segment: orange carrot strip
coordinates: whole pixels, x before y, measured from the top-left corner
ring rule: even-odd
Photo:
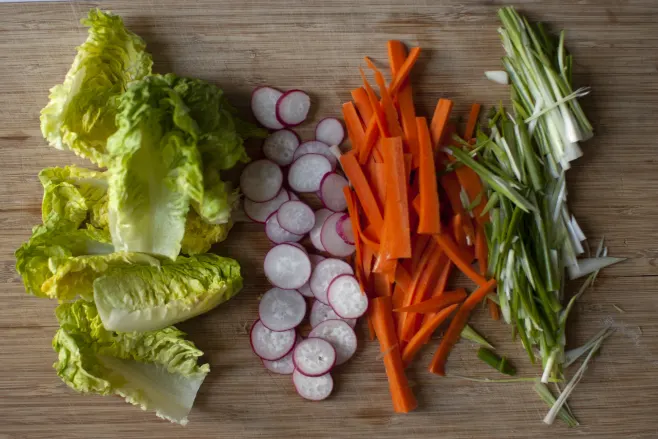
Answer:
[[[433,235],[435,240],[454,264],[468,277],[473,281],[480,286],[486,285],[487,280],[473,269],[470,264],[468,255],[464,255],[460,248],[455,243],[449,235],[444,232],[436,235]]]
[[[374,91],[370,85],[362,69],[360,69],[361,76],[364,83],[364,87],[368,95],[371,106],[373,110],[374,115],[374,119],[383,138],[389,136],[388,126],[386,120],[386,116],[384,111]]]
[[[374,253],[373,249],[364,242],[362,247],[363,251],[363,270],[365,277],[367,281],[370,279],[372,271],[372,261]]]
[[[450,351],[459,339],[462,331],[468,320],[470,313],[478,303],[486,297],[496,286],[496,281],[491,279],[476,290],[468,297],[460,307],[447,330],[433,358],[429,368],[430,372],[443,376],[445,375],[445,364]]]
[[[386,169],[384,163],[378,163],[374,162],[372,169],[372,174],[371,182],[373,186],[375,196],[382,211],[385,205],[386,193]]]
[[[454,214],[460,214],[462,217],[462,224],[467,236],[469,236],[474,240],[474,232],[472,223],[470,217],[463,206],[460,195],[461,191],[461,187],[460,182],[456,174],[451,172],[441,176],[440,182],[447,195],[449,202]]]
[[[409,216],[407,193],[407,184],[404,180],[405,176],[402,146],[402,141],[400,137],[383,139],[387,179],[385,220],[385,230],[381,241],[380,252],[386,259],[411,258],[411,250]]]
[[[420,47],[415,47],[410,50],[408,55],[403,63],[397,71],[394,77],[389,86],[389,92],[391,96],[397,96],[399,90],[405,82],[409,75],[419,56],[421,51]]]
[[[351,95],[354,101],[359,114],[364,125],[366,127],[373,115],[373,112],[367,93],[363,87],[359,87],[351,91]]]
[[[403,287],[402,287],[398,281],[395,286],[394,291],[392,297],[392,307],[395,308],[402,306],[404,299],[406,293]],[[399,331],[400,324],[400,320],[402,315],[401,313],[394,313],[393,318],[395,322],[396,327],[396,331]],[[397,266],[400,267],[400,265]]]
[[[361,121],[352,102],[345,102],[342,107],[343,118],[345,122],[350,140],[352,144],[352,150],[359,151],[365,140],[365,133],[361,124]]]
[[[395,279],[397,285],[405,292],[409,291],[412,283],[412,279],[410,274],[405,268],[402,264],[398,264],[396,268],[396,272]]]
[[[393,100],[386,86],[384,76],[370,60],[368,57],[364,57],[369,67],[374,71],[376,83],[378,84],[381,98],[380,103],[385,115],[388,129],[388,136],[393,137],[403,136],[403,132],[398,120],[398,115],[394,105]]]
[[[377,231],[383,227],[384,222],[380,211],[369,184],[357,160],[353,154],[345,154],[341,156],[340,160],[344,173],[348,178],[352,185],[363,209],[364,213],[370,224],[374,225],[376,236],[378,236]]]
[[[469,141],[473,138],[481,107],[481,105],[477,103],[474,103],[471,108],[468,120],[465,129],[463,138],[467,141]]]
[[[419,139],[419,148],[420,162],[418,175],[420,187],[420,203],[418,233],[423,234],[433,234],[440,233],[441,228],[439,200],[439,196],[437,184],[436,171],[429,130],[425,118],[417,118],[416,120]]]
[[[407,366],[424,344],[428,342],[432,334],[458,306],[456,303],[441,310],[435,314],[426,322],[422,325],[420,329],[412,338],[404,348],[402,356],[402,360]]]
[[[434,151],[436,151],[439,147],[442,140],[449,116],[453,106],[453,101],[442,98],[438,101],[431,123],[431,137]]]
[[[361,237],[365,246],[369,247],[375,254],[379,252],[380,244],[377,237],[375,235],[374,226],[370,225],[361,231]]]
[[[440,296],[444,293],[453,267],[453,263],[448,259],[446,263],[445,263],[437,281],[431,296],[433,298]],[[426,324],[426,322],[433,316],[432,312],[424,315],[422,322],[422,325]]]
[[[425,314],[437,312],[450,305],[464,301],[467,296],[466,291],[462,288],[454,291],[447,291],[438,296],[426,300],[406,307],[398,308],[394,309],[395,312],[412,312]]]
[[[385,275],[380,273],[373,273],[373,289],[375,297],[390,296],[392,295],[392,286],[387,280]]]
[[[380,133],[376,117],[371,117],[366,129],[364,137],[364,142],[363,146],[360,151],[359,160],[360,164],[365,164],[370,154],[376,146]],[[384,161],[381,158],[381,154],[379,154],[379,161]]]
[[[407,413],[413,410],[417,407],[417,401],[410,388],[405,374],[394,324],[391,299],[390,297],[380,297],[370,301],[371,314],[373,318],[373,323],[376,335],[380,343],[380,347],[381,351],[384,355],[384,363],[388,379],[390,392],[392,397],[394,410],[399,413]]]
[[[480,201],[473,209],[473,213],[474,217],[477,222],[486,222],[489,216],[483,217],[482,212],[488,200],[487,200],[482,183],[477,173],[467,166],[460,166],[455,171],[459,182],[464,189],[470,201],[474,201],[478,197],[480,197]]]
[[[433,242],[430,241],[427,245],[412,275],[411,282],[405,292],[406,293],[404,298],[403,305],[405,307],[412,305],[414,302],[414,297],[418,286],[429,262],[437,249],[437,245]],[[400,318],[400,324],[398,328],[399,337],[402,341],[405,328],[406,328],[405,320],[408,318],[406,314]]]
[[[355,273],[358,281],[363,292],[366,292],[365,282],[365,276],[363,272],[363,250],[361,247],[361,228],[357,205],[355,197],[347,185],[343,190],[344,197],[346,201],[348,214],[351,220],[353,228],[355,241]]]

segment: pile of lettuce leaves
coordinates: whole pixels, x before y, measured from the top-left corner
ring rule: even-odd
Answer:
[[[44,190],[41,224],[35,227],[29,240],[16,251],[17,269],[29,294],[59,301],[56,313],[60,326],[52,342],[58,358],[54,366],[62,381],[79,392],[122,396],[128,401],[173,422],[185,424],[197,392],[210,367],[196,364],[201,352],[172,325],[208,311],[237,294],[242,287],[241,267],[235,260],[208,253],[212,245],[226,239],[232,225],[231,215],[240,194],[220,178],[222,172],[248,160],[243,141],[266,133],[239,119],[219,88],[202,80],[152,73],[152,59],[142,38],[126,29],[121,18],[94,8],[81,23],[89,27],[88,38],[80,47],[63,83],[52,88],[47,106],[41,112],[41,132],[52,147],[70,151],[93,162],[94,169],[71,166],[44,169],[38,174]]]

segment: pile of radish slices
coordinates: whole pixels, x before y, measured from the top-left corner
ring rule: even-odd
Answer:
[[[264,273],[273,287],[262,296],[259,305],[259,317],[251,328],[250,337],[252,348],[269,371],[291,376],[296,390],[303,397],[310,400],[323,400],[331,394],[333,387],[332,368],[348,361],[356,351],[357,339],[354,329],[358,318],[368,310],[368,299],[362,292],[351,266],[340,258],[349,256],[355,251],[353,230],[349,216],[344,212],[347,206],[342,190],[349,183],[337,170],[340,144],[345,133],[341,122],[334,118],[324,118],[316,127],[314,140],[303,142],[290,127],[298,125],[307,118],[311,100],[303,91],[293,90],[285,93],[269,87],[259,87],[252,94],[252,111],[261,124],[274,131],[264,142],[263,151],[266,159],[253,161],[245,167],[240,179],[241,189],[245,197],[243,210],[252,221],[264,224],[267,236],[275,245],[264,257]],[[318,196],[325,207],[315,211],[295,194],[310,193]],[[332,258],[310,253],[299,243],[307,235],[315,250],[328,253]],[[307,316],[312,330],[303,338],[297,330]]]

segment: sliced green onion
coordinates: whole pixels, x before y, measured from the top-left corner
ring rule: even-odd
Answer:
[[[463,338],[473,342],[490,349],[495,350],[494,346],[490,344],[487,340],[474,329],[470,325],[466,324],[460,335]]]
[[[500,357],[490,350],[482,346],[477,353],[478,358],[499,371],[504,374],[512,376],[516,375],[516,369],[507,361],[506,356]]]

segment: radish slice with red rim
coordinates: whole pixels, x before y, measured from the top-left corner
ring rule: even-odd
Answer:
[[[330,162],[332,166],[332,171],[337,167],[338,160],[335,156],[331,151],[329,145],[319,141],[314,140],[303,142],[295,151],[294,160],[296,160],[302,156],[308,154],[319,154],[325,156]]]
[[[270,215],[278,210],[281,205],[289,200],[289,196],[288,191],[282,188],[276,196],[271,200],[259,203],[246,198],[245,198],[243,207],[245,213],[252,221],[260,223],[265,223],[267,219]]]
[[[322,244],[326,251],[330,253],[332,256],[341,257],[345,257],[351,255],[355,250],[355,246],[351,244],[346,243],[337,231],[337,222],[343,217],[344,213],[334,213],[326,219],[322,227],[320,236]]]
[[[332,376],[328,373],[318,377],[310,377],[305,375],[298,370],[295,370],[292,377],[295,388],[298,394],[307,400],[318,401],[326,399],[332,393],[334,384]]]
[[[294,131],[287,129],[283,129],[270,134],[263,144],[263,152],[266,157],[280,166],[286,166],[292,163],[295,151],[301,142],[298,135]]]
[[[333,279],[340,275],[345,274],[353,275],[354,271],[350,265],[344,261],[339,259],[330,258],[319,262],[313,271],[310,281],[311,289],[316,299],[329,306],[327,295],[327,291],[330,284]]]
[[[305,154],[294,161],[290,167],[288,173],[288,183],[291,189],[300,193],[307,192],[315,192],[319,190],[322,179],[325,175],[333,170],[330,162],[325,156],[318,154]]]
[[[276,244],[280,244],[288,242],[297,242],[301,240],[304,236],[291,233],[284,229],[279,225],[276,213],[277,212],[273,212],[267,219],[265,223],[265,231],[267,236],[272,242]]]
[[[355,240],[354,233],[351,219],[349,215],[345,214],[337,221],[336,226],[336,230],[338,234],[343,240],[346,244],[355,245]]]
[[[334,172],[325,175],[321,183],[320,192],[320,197],[325,207],[335,212],[339,212],[344,211],[347,207],[347,203],[343,192],[343,188],[349,186],[349,182],[342,176]]]
[[[269,281],[275,286],[284,289],[296,289],[301,287],[309,280],[311,273],[311,265],[310,260],[306,252],[292,245],[286,244],[279,244],[271,249],[267,254],[264,261],[264,272]]]
[[[298,289],[298,290],[303,296],[311,298],[315,297],[310,287],[310,282],[308,282]],[[314,270],[316,265],[321,261],[325,259],[325,257],[320,255],[312,254],[308,254],[311,264],[312,270]]]
[[[312,328],[323,322],[327,320],[337,320],[335,319],[344,320],[350,327],[355,328],[358,319],[343,319],[339,316],[336,313],[331,306],[323,304],[321,301],[315,300],[312,305],[309,317],[309,322]]]
[[[271,200],[277,196],[282,187],[283,181],[283,174],[280,167],[275,163],[267,159],[263,159],[249,163],[242,172],[240,178],[240,187],[244,195],[251,200],[255,202],[265,202]]]
[[[259,319],[267,328],[273,331],[285,331],[297,327],[302,321],[306,314],[306,302],[302,295],[296,290],[286,290],[276,287],[269,290],[264,294],[259,303]]]
[[[265,326],[260,320],[256,320],[250,331],[250,340],[252,349],[256,355],[265,360],[275,361],[282,358],[292,351],[297,337],[294,329],[280,332],[272,331]]]
[[[274,373],[284,375],[290,375],[294,372],[295,368],[292,355],[293,357],[294,348],[290,352],[280,359],[278,360],[267,360],[261,359],[262,362],[265,368]],[[302,339],[298,336],[296,340],[295,346],[297,346]]]
[[[315,211],[315,224],[313,228],[309,233],[310,240],[315,248],[320,251],[326,251],[321,241],[321,231],[323,226],[326,219],[334,213],[327,208],[323,208]]]
[[[311,231],[315,223],[315,216],[313,210],[307,205],[300,201],[289,201],[282,204],[277,211],[277,219],[280,226],[291,233],[302,235]]]
[[[339,317],[344,318],[357,318],[362,316],[368,310],[368,298],[362,291],[357,279],[351,275],[342,275],[335,278],[329,286],[327,295],[329,303]]]
[[[317,325],[309,334],[309,337],[317,337],[325,340],[332,344],[336,351],[337,356],[336,365],[341,365],[350,359],[356,351],[357,347],[357,338],[353,329],[343,320],[327,320]]]
[[[337,355],[335,349],[330,342],[320,338],[314,337],[310,337],[300,342],[293,350],[293,361],[296,369],[306,376],[315,377],[323,375],[329,372],[335,364]]]
[[[284,125],[278,121],[276,111],[277,104],[279,100],[283,95],[282,92],[271,87],[262,86],[257,88],[252,92],[251,101],[251,108],[256,120],[268,129],[278,130],[284,128]]]
[[[316,126],[315,135],[316,140],[326,143],[328,145],[339,145],[343,142],[345,135],[345,131],[341,122],[337,118],[329,117],[321,120]]]
[[[281,95],[276,103],[276,117],[277,121],[287,127],[292,127],[301,124],[307,117],[311,106],[310,96],[306,93],[300,90],[290,90]]]

